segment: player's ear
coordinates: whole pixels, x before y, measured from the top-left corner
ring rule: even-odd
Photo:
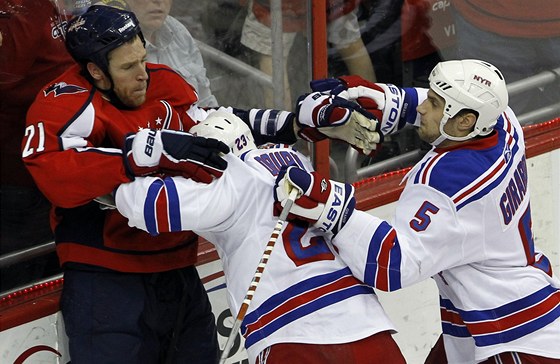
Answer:
[[[87,70],[92,78],[94,83],[96,87],[102,90],[108,90],[112,87],[112,83],[109,77],[105,74],[101,68],[92,62],[88,62],[86,66]]]
[[[458,117],[457,124],[459,130],[468,131],[473,130],[476,123],[477,117],[475,113],[471,112],[467,112]]]
[[[105,76],[104,72],[97,65],[92,62],[88,62],[86,66],[87,70],[91,76],[95,81],[100,81],[104,80]]]

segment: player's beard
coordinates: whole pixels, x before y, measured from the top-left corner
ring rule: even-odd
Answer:
[[[127,106],[135,108],[140,106],[145,102],[146,98],[146,91],[145,89],[142,93],[138,92],[136,94],[136,92],[133,94],[137,95],[130,98],[130,101],[126,100],[125,103]]]
[[[118,97],[122,104],[129,108],[136,108],[142,105],[146,99],[146,95],[147,89],[144,85],[144,87],[138,88],[128,92],[118,92],[118,90],[115,91],[115,95]]]
[[[435,127],[436,128],[430,128],[426,121],[422,120],[420,126],[416,128],[416,131],[420,139],[425,142],[430,144],[436,140],[441,134],[439,131],[439,128]]]

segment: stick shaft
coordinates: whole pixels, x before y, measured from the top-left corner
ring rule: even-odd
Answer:
[[[219,363],[224,364],[228,357],[235,338],[247,311],[254,294],[272,251],[294,202],[297,197],[298,191],[294,188],[290,193],[285,205],[282,210],[269,240],[258,265],[249,288],[243,301],[223,351]]]

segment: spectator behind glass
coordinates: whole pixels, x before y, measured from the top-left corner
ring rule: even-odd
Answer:
[[[560,2],[556,0],[537,0],[528,2],[523,0],[498,0],[494,1],[478,0],[456,0],[451,3],[455,6],[458,58],[475,58],[484,59],[498,67],[503,73],[509,84],[545,71],[560,67]],[[529,92],[511,95],[512,107],[519,115],[546,105],[559,104],[560,96],[560,82],[556,82],[543,87],[535,88]]]
[[[183,24],[169,14],[173,0],[135,0],[119,1],[103,0],[102,3],[113,6],[123,8],[129,7],[137,16],[146,41],[147,58],[148,62],[166,64],[181,74],[197,91],[199,98],[199,106],[206,107],[213,107],[218,106],[218,102],[212,93],[209,81],[200,51],[192,35]]]
[[[62,30],[65,26],[65,20],[60,17],[50,0],[6,0],[0,4],[0,33],[2,40],[0,47],[0,124],[2,128],[0,139],[1,150],[0,233],[0,254],[6,253],[26,248],[53,240],[53,236],[49,223],[49,212],[51,205],[39,191],[23,164],[21,157],[21,140],[24,135],[26,113],[40,88],[63,72],[73,62],[65,48]],[[57,256],[53,253],[24,263],[10,266],[1,272],[0,292],[41,277],[57,272]]]
[[[359,18],[363,41],[370,56],[376,72],[377,82],[390,83],[397,85],[402,85],[401,37],[401,11],[404,0],[361,0],[360,5]]]
[[[343,1],[342,5],[337,2],[329,1],[327,6],[328,26],[327,32],[328,42],[336,48],[347,67],[349,73],[357,74],[371,81],[376,81],[374,69],[361,37],[359,26],[355,12],[357,4],[354,0]],[[272,58],[270,2],[264,0],[248,1],[248,14],[242,29],[241,43],[260,54],[259,66],[262,71],[268,74],[272,74],[273,63]],[[292,105],[288,75],[288,56],[298,33],[306,31],[307,11],[306,3],[299,0],[286,0],[282,2],[284,65],[285,85],[284,106]],[[272,106],[272,96],[269,90],[265,94],[265,105]],[[304,67],[297,65],[299,71]]]

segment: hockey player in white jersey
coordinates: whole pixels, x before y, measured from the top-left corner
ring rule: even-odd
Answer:
[[[351,77],[344,80],[323,79],[317,83],[324,90],[326,85],[350,98],[364,98],[358,102],[371,108],[380,107],[384,133],[395,131],[409,123],[417,127],[419,136],[434,146],[405,177],[406,185],[397,204],[393,222],[388,222],[361,211],[354,211],[350,217],[332,214],[332,224],[344,225],[332,242],[355,276],[370,286],[386,291],[394,291],[431,277],[435,280],[439,289],[443,338],[432,352],[429,363],[560,363],[560,280],[554,276],[548,260],[534,245],[531,227],[531,213],[523,131],[515,115],[507,105],[508,99],[505,81],[500,71],[490,64],[476,60],[440,62],[430,74],[430,89],[400,89],[392,85],[370,84]],[[291,166],[282,180],[278,181],[278,201],[285,201],[287,191],[295,187],[302,191],[305,207],[297,201],[291,212],[315,223],[321,229],[326,222],[316,220],[318,215],[332,209],[331,203],[306,191],[316,183],[306,171]]]
[[[404,358],[391,336],[394,327],[384,312],[372,288],[359,281],[331,247],[330,240],[314,233],[318,229],[310,229],[306,222],[294,222],[286,225],[272,252],[241,327],[250,363],[318,363],[325,364],[386,362],[389,357],[391,363],[405,363]],[[172,231],[191,230],[214,244],[223,263],[230,309],[234,316],[240,309],[262,254],[278,219],[273,213],[273,187],[277,175],[283,166],[294,165],[312,173],[311,163],[304,155],[287,146],[277,145],[268,149],[257,149],[253,143],[251,133],[244,123],[234,115],[218,111],[190,130],[198,135],[222,140],[231,147],[233,152],[224,156],[229,165],[222,177],[209,184],[203,184],[179,177],[144,177],[120,186],[115,193],[116,207],[129,220],[129,224],[154,234]],[[354,207],[353,188],[337,182],[330,182],[328,188],[332,195],[343,200],[350,210]]]

